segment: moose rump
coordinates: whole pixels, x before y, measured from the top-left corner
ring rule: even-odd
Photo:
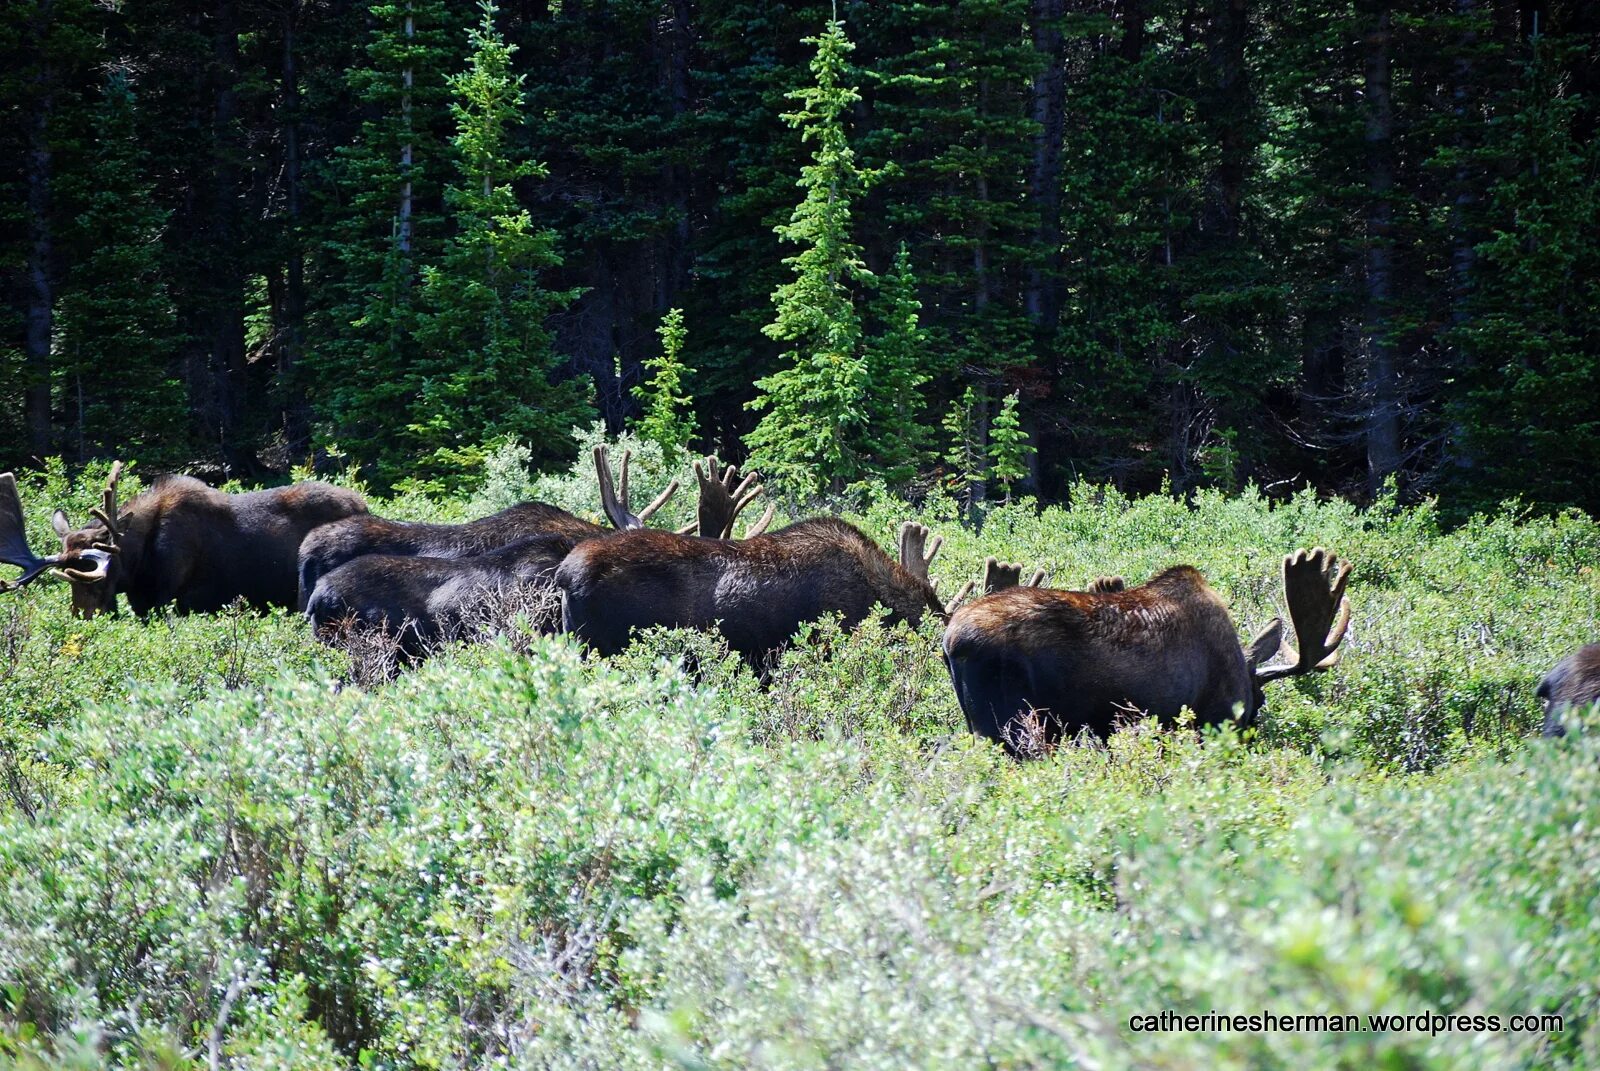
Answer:
[[[1187,705],[1202,723],[1217,723],[1241,713],[1250,692],[1250,673],[1225,606],[1192,568],[1179,566],[1130,591],[1060,591],[1019,586],[981,600],[955,615],[944,639],[945,658],[959,702],[972,733],[1006,743],[1023,728],[1013,720],[1033,716],[1044,722],[1047,738],[1084,728],[1100,736],[1109,735],[1119,712],[1147,712],[1163,719],[1173,719]]]
[[[1226,605],[1192,566],[1176,566],[1129,590],[1118,577],[1099,580],[1086,592],[1017,587],[993,593],[959,610],[952,618],[943,642],[947,667],[970,729],[1020,755],[1035,743],[1051,744],[1085,730],[1105,738],[1123,714],[1148,714],[1170,723],[1187,706],[1203,726],[1237,719],[1249,725],[1263,701],[1264,683],[1333,667],[1349,622],[1350,603],[1343,593],[1351,568],[1321,549],[1286,556],[1283,567],[1285,593],[1299,651],[1282,647],[1284,623],[1276,619],[1242,648]]]
[[[893,620],[917,624],[927,610],[943,610],[926,574],[931,554],[921,555],[928,531],[918,526],[901,526],[901,562],[896,563],[865,535],[841,519],[819,518],[799,522],[772,533],[738,541],[683,536],[645,530],[624,532],[578,546],[556,570],[556,585],[561,589],[563,631],[575,635],[604,656],[624,650],[632,630],[660,626],[719,631],[731,649],[757,667],[792,638],[801,625],[830,613],[840,614],[846,628],[861,623],[877,603],[887,607]]]

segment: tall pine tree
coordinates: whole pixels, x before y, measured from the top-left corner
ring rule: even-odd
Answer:
[[[540,276],[560,261],[553,232],[536,226],[527,210],[518,204],[511,182],[545,173],[537,163],[512,159],[508,137],[522,102],[522,77],[511,72],[512,47],[494,25],[495,5],[483,0],[481,22],[469,34],[469,69],[449,79],[455,95],[457,180],[446,190],[446,204],[453,210],[455,230],[438,262],[424,268],[416,337],[419,355],[408,373],[410,404],[406,438],[419,451],[423,475],[444,476],[480,465],[486,444],[509,438],[532,444],[540,464],[564,462],[567,431],[593,417],[588,378],[557,379],[564,361],[555,351],[547,320],[574,295],[546,289]]]
[[[65,233],[65,237],[83,253],[66,275],[58,308],[56,390],[64,420],[63,446],[80,460],[95,454],[132,454],[147,462],[186,460],[184,389],[175,365],[178,358],[175,317],[161,269],[160,245],[168,214],[155,202],[146,158],[135,125],[135,101],[125,74],[114,71],[108,78],[95,116],[92,165],[66,193],[84,206]]]
[[[797,183],[806,194],[787,222],[776,229],[780,236],[803,247],[786,261],[795,276],[772,293],[776,317],[764,330],[769,337],[791,344],[780,370],[755,382],[761,394],[748,406],[765,414],[746,439],[752,468],[796,491],[809,492],[840,488],[863,474],[863,429],[867,419],[868,363],[862,352],[862,323],[855,304],[858,290],[873,280],[852,233],[851,207],[867,176],[857,163],[846,130],[846,115],[860,97],[851,79],[848,57],[853,47],[840,21],[832,20],[821,36],[807,39],[818,49],[811,65],[814,84],[790,94],[802,107],[784,117],[816,146]]]

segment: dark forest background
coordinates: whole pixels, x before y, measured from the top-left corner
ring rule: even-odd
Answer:
[[[1438,494],[1462,510],[1516,495],[1533,504],[1600,510],[1600,150],[1600,5],[1578,2],[1261,3],[1256,0],[958,0],[838,4],[852,49],[830,96],[815,59],[832,4],[762,0],[505,2],[490,18],[466,2],[338,0],[24,0],[0,24],[0,468],[113,455],[261,480],[308,460],[355,463],[374,484],[470,477],[487,443],[515,437],[548,466],[571,460],[567,427],[599,417],[615,431],[642,415],[636,388],[662,368],[662,318],[682,309],[678,385],[695,445],[738,457],[763,413],[749,407],[808,343],[769,327],[796,313],[773,293],[817,266],[785,264],[801,250],[802,167],[827,167],[828,130],[847,138],[848,215],[828,220],[860,255],[854,278],[824,273],[860,333],[916,354],[894,388],[916,399],[866,416],[865,451],[904,421],[915,451],[847,474],[913,484],[955,473],[993,495],[986,457],[1024,461],[1021,489],[1052,497],[1081,476],[1132,489],[1259,486],[1373,496],[1391,476],[1405,495]],[[798,405],[788,432],[826,437],[837,414]],[[1015,428],[1037,452],[1006,451]]]

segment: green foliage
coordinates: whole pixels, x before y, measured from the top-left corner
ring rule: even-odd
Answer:
[[[1028,476],[1027,457],[1038,452],[1027,440],[1026,433],[1022,430],[1017,412],[1019,396],[1015,391],[1005,397],[990,427],[988,453],[990,475],[995,483],[999,484],[1004,493],[1004,501],[1010,503],[1013,483]]]
[[[1463,377],[1467,386],[1456,412],[1460,440],[1453,488],[1462,498],[1462,511],[1515,496],[1549,505],[1595,508],[1593,472],[1600,463],[1600,418],[1591,402],[1600,388],[1600,258],[1592,237],[1600,227],[1599,151],[1575,139],[1572,126],[1581,102],[1561,93],[1552,67],[1535,44],[1507,113],[1487,150],[1498,162],[1501,176],[1489,190],[1493,235],[1476,248],[1483,267],[1470,305],[1474,314],[1453,336],[1473,360]]]
[[[154,464],[187,456],[187,415],[182,385],[175,372],[179,340],[173,307],[162,271],[159,247],[169,214],[154,201],[147,154],[141,149],[135,124],[135,100],[124,72],[109,74],[95,116],[93,172],[82,177],[87,188],[76,191],[84,206],[67,238],[88,251],[65,278],[58,311],[61,360],[55,370],[61,407],[69,414],[69,445],[76,458],[120,452]]]
[[[408,439],[420,453],[421,475],[435,481],[476,468],[482,461],[478,443],[507,436],[538,445],[542,461],[553,460],[562,431],[591,416],[588,381],[582,378],[555,382],[554,374],[561,363],[545,321],[575,295],[545,289],[540,273],[560,262],[553,232],[538,227],[513,194],[511,181],[543,173],[538,165],[509,158],[509,130],[521,106],[523,76],[512,74],[510,62],[513,51],[494,24],[495,6],[484,0],[481,23],[469,33],[469,68],[449,80],[458,100],[451,106],[458,126],[453,140],[459,180],[446,189],[446,203],[454,212],[455,231],[438,261],[422,268],[421,309],[414,336],[421,352],[408,374],[418,387],[409,408]]]
[[[851,206],[869,176],[857,164],[846,131],[846,113],[860,98],[852,80],[847,57],[853,48],[840,21],[833,20],[820,37],[806,39],[818,49],[810,65],[815,84],[789,94],[802,107],[783,117],[816,146],[797,183],[806,193],[787,223],[775,228],[777,235],[804,248],[786,261],[795,277],[772,292],[775,319],[763,331],[774,340],[794,344],[783,356],[786,367],[755,382],[760,393],[747,407],[765,413],[745,440],[752,466],[769,479],[802,493],[838,488],[863,472],[862,429],[866,421],[870,366],[862,351],[862,326],[856,304],[857,290],[874,282],[852,234]]]
[[[349,89],[364,111],[354,137],[334,153],[329,168],[334,185],[323,249],[328,285],[312,314],[314,330],[306,361],[309,390],[318,416],[330,425],[326,437],[338,442],[384,486],[402,474],[410,456],[393,436],[397,414],[408,409],[416,386],[410,372],[419,355],[413,337],[419,318],[420,268],[439,254],[447,225],[440,192],[452,165],[450,90],[447,72],[460,67],[467,30],[461,18],[467,7],[434,0],[370,0],[364,58],[346,72]]]
[[[985,456],[976,417],[977,395],[970,385],[950,408],[940,423],[946,436],[944,487],[959,500],[969,505],[982,496],[985,474]]]
[[[556,639],[456,650],[387,685],[335,687],[346,667],[289,615],[72,621],[58,586],[32,586],[0,603],[0,1063],[25,1067],[206,1066],[211,1058],[258,1067],[439,1067],[501,1060],[523,1067],[1038,1066],[1592,1066],[1600,955],[1592,924],[1600,841],[1600,719],[1559,741],[1535,741],[1537,676],[1591,632],[1600,606],[1600,527],[1582,517],[1481,516],[1446,534],[1432,506],[1362,510],[1307,493],[1281,504],[1202,490],[1192,504],[1078,484],[1071,508],[997,505],[975,532],[936,494],[922,512],[885,497],[849,519],[887,547],[901,519],[925,521],[948,540],[933,569],[946,588],[977,575],[987,554],[1049,567],[1058,587],[1114,571],[1135,579],[1180,560],[1197,564],[1231,605],[1243,637],[1282,609],[1277,556],[1294,546],[1327,545],[1356,564],[1346,658],[1333,672],[1271,686],[1261,727],[1248,735],[1133,725],[1104,747],[1069,747],[1027,766],[968,736],[938,652],[939,628],[809,626],[762,685],[711,636],[659,631],[607,662]],[[1563,1031],[1133,1032],[1127,1017],[1169,1009],[1184,1013],[1561,1013]],[[503,444],[483,488],[593,507],[594,477],[586,449],[570,474],[528,480],[528,453]],[[105,473],[99,466],[72,483],[58,463],[22,487],[35,547],[46,546],[48,503],[85,510]],[[629,439],[643,493],[683,470],[652,441]],[[466,503],[409,498],[373,504],[386,515],[453,518]]]
[[[687,334],[681,309],[670,309],[657,329],[663,346],[661,356],[644,361],[645,367],[653,372],[649,383],[634,387],[634,394],[646,407],[637,425],[638,434],[661,445],[664,451],[685,450],[695,434],[692,397],[685,392],[683,380],[695,372],[682,360],[682,350]]]
[[[871,469],[890,485],[902,485],[912,480],[926,463],[931,433],[922,416],[925,405],[922,388],[930,380],[926,333],[919,324],[920,302],[916,296],[916,277],[912,268],[908,245],[900,244],[890,272],[882,276],[872,311],[880,329],[867,340],[865,349],[868,383],[866,434],[866,451]]]

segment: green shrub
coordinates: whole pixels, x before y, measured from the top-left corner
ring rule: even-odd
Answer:
[[[1050,567],[1059,586],[1118,572],[1135,581],[1176,561],[1197,564],[1231,603],[1243,638],[1281,610],[1280,556],[1298,546],[1325,545],[1355,563],[1347,657],[1334,671],[1272,686],[1260,727],[1243,733],[1143,726],[1021,766],[967,733],[938,655],[939,627],[813,624],[761,682],[713,636],[658,629],[609,662],[547,637],[452,650],[390,683],[352,687],[344,658],[314,643],[296,615],[70,619],[60,587],[42,584],[0,600],[0,1066],[31,1067],[712,1067],[1599,1067],[1600,714],[1560,741],[1535,741],[1534,682],[1556,659],[1594,636],[1600,612],[1600,528],[1585,518],[1484,517],[1443,532],[1430,508],[1356,510],[1344,503],[1201,494],[1192,506],[1080,486],[1067,509],[1017,501],[963,524],[952,501],[934,494],[920,509],[880,496],[849,518],[889,550],[900,520],[922,519],[948,540],[933,570],[947,593],[980,572],[985,555]],[[1165,1011],[1233,1014],[1558,1012],[1566,1028],[1557,1032],[1133,1032],[1128,1017]],[[533,494],[594,516],[598,500],[586,453],[568,476],[531,481],[514,448],[502,449],[478,493],[511,502]],[[57,467],[24,486],[36,548],[50,546],[46,504],[86,510],[104,471],[71,483]],[[498,505],[413,498],[373,503],[386,513],[454,520]],[[687,466],[645,443],[635,464],[641,503]],[[691,495],[659,523],[687,520]]]

